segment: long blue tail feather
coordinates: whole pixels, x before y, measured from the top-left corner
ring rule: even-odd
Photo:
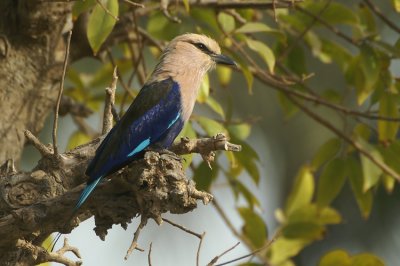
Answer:
[[[82,192],[75,206],[71,215],[67,221],[71,220],[75,215],[78,210],[83,204],[89,196],[93,191],[102,178],[102,176],[86,186]],[[62,233],[57,233],[56,237],[55,238],[47,249],[49,249],[51,246],[51,252],[53,251],[56,244],[62,235]]]
[[[79,209],[86,200],[88,197],[93,191],[102,178],[103,177],[99,177],[99,178],[93,181],[92,183],[88,184],[82,192],[79,199],[74,208],[74,212]]]

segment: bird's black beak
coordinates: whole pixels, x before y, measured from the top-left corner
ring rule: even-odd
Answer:
[[[212,55],[213,60],[218,64],[229,65],[233,66],[237,66],[236,62],[232,60],[232,59],[227,56],[220,54],[214,54],[216,55]]]

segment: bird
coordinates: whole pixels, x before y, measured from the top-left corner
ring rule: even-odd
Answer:
[[[95,155],[88,165],[85,174],[89,177],[83,190],[72,212],[71,219],[77,212],[102,180],[135,160],[142,158],[145,150],[149,149],[160,150],[168,149],[189,119],[193,110],[201,83],[205,74],[219,64],[231,66],[236,66],[235,62],[228,56],[221,54],[221,49],[217,42],[211,38],[201,34],[187,33],[173,38],[163,51],[153,71],[126,112],[104,138],[96,150]],[[52,251],[62,233],[58,234],[52,242]]]
[[[159,61],[154,70],[126,112],[105,137],[97,149],[94,157],[89,164],[85,173],[89,178],[86,186],[82,192],[75,206],[74,211],[79,209],[96,187],[101,180],[132,162],[143,156],[145,149],[163,150],[169,148],[191,115],[201,83],[205,74],[219,64],[236,66],[235,62],[226,55],[221,54],[221,50],[217,42],[211,38],[201,34],[188,33],[175,37],[166,47],[162,53]]]

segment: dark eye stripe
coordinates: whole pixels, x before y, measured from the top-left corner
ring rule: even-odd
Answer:
[[[212,53],[208,48],[207,46],[202,43],[193,43],[194,47],[195,46],[202,51],[207,54],[212,54]]]

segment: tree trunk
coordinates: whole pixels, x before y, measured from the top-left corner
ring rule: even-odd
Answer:
[[[66,23],[66,18],[70,11],[70,3],[55,3],[26,0],[1,0],[0,5],[0,124],[0,162],[10,159],[19,161],[25,142],[24,130],[28,129],[35,134],[40,131],[47,116],[52,112],[58,90],[62,67],[63,57],[63,44],[61,36],[62,30]]]

